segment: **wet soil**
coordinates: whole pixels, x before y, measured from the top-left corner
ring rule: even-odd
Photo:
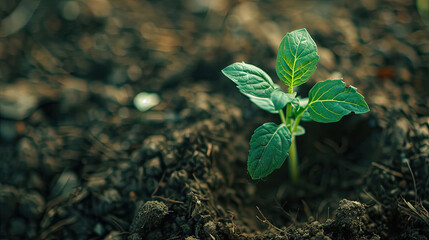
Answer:
[[[321,239],[429,239],[429,107],[429,47],[428,16],[414,1],[264,1],[163,1],[75,0],[48,3],[33,1],[5,1],[0,3],[0,144],[0,239]],[[317,70],[311,80],[296,90],[303,97],[317,81],[342,76],[347,84],[355,86],[363,93],[371,109],[369,114],[345,116],[340,122],[331,124],[303,123],[307,133],[297,139],[301,174],[299,183],[291,183],[288,178],[287,164],[263,180],[253,181],[247,173],[248,142],[254,129],[268,121],[279,122],[279,118],[256,108],[219,71],[235,61],[244,61],[261,67],[275,79],[275,60],[278,44],[285,33],[305,26],[318,44],[320,59]],[[140,112],[133,105],[133,96],[142,91],[158,94],[162,102],[149,111]],[[13,14],[19,14],[23,7],[33,14],[27,23],[11,22]]]

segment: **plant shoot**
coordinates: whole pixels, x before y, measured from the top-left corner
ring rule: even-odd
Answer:
[[[352,112],[359,114],[368,112],[369,108],[362,95],[358,93],[356,88],[352,86],[347,87],[341,79],[330,79],[316,83],[309,92],[308,98],[298,98],[293,88],[305,83],[315,71],[319,58],[316,44],[305,28],[287,34],[282,40],[279,47],[276,63],[276,72],[279,78],[288,88],[288,92],[283,92],[264,71],[257,67],[243,62],[231,64],[221,72],[234,82],[241,93],[245,95],[260,108],[274,114],[279,114],[281,121],[280,125],[271,122],[264,124],[256,129],[250,140],[250,147],[248,159],[248,171],[253,180],[265,177],[282,166],[287,157],[291,181],[298,181],[299,171],[295,137],[305,134],[305,129],[299,125],[300,121],[314,121],[324,123],[337,122],[344,116]]]

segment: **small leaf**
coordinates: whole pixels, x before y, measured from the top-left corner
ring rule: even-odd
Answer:
[[[250,98],[248,99],[251,101],[260,108],[264,110],[274,114],[278,113],[278,112],[275,108],[274,104],[270,98],[262,98],[243,93],[245,95]]]
[[[346,87],[344,82],[340,79],[334,80],[327,80],[318,83],[313,86],[309,93],[309,100],[308,111],[311,117],[315,121],[325,123],[334,122],[338,121],[344,116],[352,112],[359,114],[365,113],[369,111],[369,108],[362,95],[358,93],[356,88],[352,86]]]
[[[298,98],[294,98],[291,102],[291,104],[293,108],[294,112],[296,110],[294,109],[299,109],[300,107],[300,102]]]
[[[308,104],[308,98],[303,98],[297,97],[296,100],[298,100],[298,104],[295,104],[293,109],[294,111],[293,113],[295,117],[302,113],[301,120],[302,121],[307,121],[305,122],[312,121],[313,121],[310,116],[308,112],[308,109],[306,108]]]
[[[237,88],[245,95],[254,103],[260,108],[267,111],[271,113],[277,113],[277,112],[271,99],[270,98],[272,93],[276,87],[269,76],[262,70],[255,66],[243,62],[241,63],[234,63],[227,67],[222,70],[223,74],[237,84]]]
[[[295,100],[296,93],[291,94],[283,92],[281,89],[277,88],[278,89],[275,89],[271,95],[271,101],[273,102],[274,106],[277,111],[284,108],[288,103],[290,103]]]
[[[248,161],[248,171],[252,178],[253,179],[259,179],[268,175],[276,169],[281,167],[287,156],[291,145],[291,134],[288,128],[284,124],[278,125],[271,123],[266,123],[255,130],[250,142],[250,147]]]
[[[237,84],[238,89],[243,93],[247,95],[250,95],[261,98],[270,98],[271,94],[274,90],[274,84],[270,77],[262,70],[254,65],[248,64],[243,62],[232,64],[222,70],[222,73],[230,79]]]
[[[301,125],[298,125],[297,128],[293,133],[294,136],[299,136],[304,135],[306,131],[305,130]]]
[[[295,107],[294,105],[294,114],[296,115],[305,109],[305,108],[308,104],[308,98],[302,98],[298,96],[296,99],[298,100],[298,105]]]
[[[306,82],[314,72],[316,69],[316,65],[319,59],[317,52],[317,47],[314,41],[309,34],[306,29],[300,29],[287,34],[282,40],[279,47],[276,64],[276,71],[278,76],[284,84],[290,87],[298,86]]]

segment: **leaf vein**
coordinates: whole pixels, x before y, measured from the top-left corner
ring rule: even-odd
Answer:
[[[258,167],[263,157],[263,155],[264,155],[267,148],[271,142],[275,135],[280,129],[282,126],[280,125],[272,135],[270,138],[270,139],[267,144],[266,144],[260,157],[258,160],[255,170],[255,172]],[[269,132],[270,131],[266,130],[268,133],[269,135]]]
[[[316,102],[328,102],[332,101],[333,102],[346,103],[352,105],[361,107],[365,107],[365,105],[361,105],[354,103],[345,101],[341,101],[332,99],[333,100],[320,100]]]
[[[321,102],[322,106],[328,111],[336,115],[342,115],[338,113],[337,113],[333,111],[332,111],[326,107],[323,103],[324,102]]]
[[[321,94],[315,101],[319,101],[319,100],[322,96],[328,92],[333,88],[336,87],[335,85],[333,86]],[[330,86],[328,85],[327,85],[325,86]]]
[[[316,111],[314,109],[310,104],[310,108],[317,114],[321,116],[321,117],[329,120],[329,119],[322,115]]]

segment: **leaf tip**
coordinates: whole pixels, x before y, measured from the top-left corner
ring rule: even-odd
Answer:
[[[252,180],[256,180],[262,178],[260,177],[255,174],[256,170],[256,169],[251,170],[249,165],[248,168],[248,172]]]
[[[234,64],[231,64],[227,66],[221,70],[222,73],[227,76],[227,73]]]
[[[292,32],[307,32],[308,33],[307,29],[306,28],[302,28],[294,31]]]
[[[256,176],[249,173],[250,176],[252,180],[257,180],[261,178],[256,177]]]

